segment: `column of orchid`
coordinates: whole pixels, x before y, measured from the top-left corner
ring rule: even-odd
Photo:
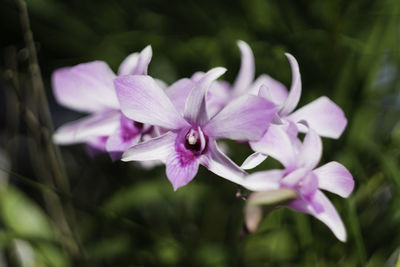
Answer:
[[[353,178],[347,169],[336,161],[317,167],[322,154],[321,137],[338,139],[346,127],[347,121],[342,110],[327,97],[322,97],[295,111],[301,95],[301,80],[298,63],[292,55],[286,54],[292,70],[292,83],[289,91],[283,84],[264,74],[255,79],[254,57],[249,45],[239,40],[238,45],[242,56],[241,67],[233,85],[218,79],[227,69],[220,67],[214,68],[205,73],[199,71],[189,78],[183,78],[168,86],[163,82],[146,74],[152,55],[151,46],[146,47],[139,53],[133,53],[122,62],[117,75],[104,62],[96,61],[56,70],[52,78],[54,94],[60,104],[78,111],[89,113],[87,117],[64,125],[55,132],[54,141],[59,144],[85,143],[92,150],[99,152],[108,152],[113,160],[149,162],[165,165],[167,177],[175,190],[189,183],[196,175],[201,164],[217,175],[254,192],[249,196],[248,203],[255,203],[259,200],[280,194],[285,205],[294,210],[312,215],[326,224],[341,242],[346,240],[345,228],[335,208],[321,190],[329,191],[343,197],[349,196],[354,186]],[[240,167],[218,148],[217,139],[230,139],[248,143],[254,151]],[[247,170],[254,168],[268,157],[272,157],[282,163],[283,169],[269,170],[248,174]],[[246,220],[248,229],[254,232],[261,217],[259,208],[253,205],[246,207]],[[305,133],[305,137],[301,140],[298,133]]]

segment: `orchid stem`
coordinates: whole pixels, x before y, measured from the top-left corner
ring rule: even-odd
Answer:
[[[16,94],[20,105],[21,112],[28,125],[29,132],[33,135],[34,143],[30,150],[31,158],[39,178],[48,186],[55,187],[60,191],[69,195],[70,188],[68,179],[59,149],[53,143],[51,139],[53,128],[43,82],[37,56],[36,49],[30,24],[26,2],[22,0],[14,0],[19,10],[21,25],[29,57],[29,72],[31,80],[33,97],[31,98],[33,102],[34,106],[37,110],[30,109],[23,101],[20,89],[16,83],[12,82]],[[44,192],[43,195],[47,208],[49,212],[60,231],[66,237],[62,241],[64,246],[70,254],[75,255],[80,253],[79,243],[76,236],[72,231],[74,223],[74,212],[70,202],[62,203],[58,196]],[[69,216],[67,221],[66,213],[68,212]]]

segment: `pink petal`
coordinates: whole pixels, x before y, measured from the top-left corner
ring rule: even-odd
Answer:
[[[168,178],[173,186],[174,190],[176,190],[180,187],[184,186],[190,182],[196,175],[198,171],[199,166],[199,162],[196,157],[189,159],[182,159],[183,155],[178,152],[174,151],[175,152],[168,156],[166,163],[166,173]]]
[[[115,132],[115,130],[119,127],[121,114],[118,110],[111,111],[95,114],[89,117],[92,119],[89,119],[78,127],[75,134],[77,139],[85,139],[89,138],[93,136],[108,136]]]
[[[110,155],[113,161],[118,160],[120,159],[122,155],[126,150],[139,142],[142,134],[138,134],[128,139],[124,138],[123,137],[123,133],[120,127],[119,129],[118,127],[117,131],[110,135],[106,143],[106,150]]]
[[[304,168],[299,168],[293,170],[282,179],[281,183],[283,187],[289,188],[296,189],[299,187],[299,183],[307,176],[311,173],[310,171]]]
[[[243,163],[242,162],[241,168],[245,170],[252,169],[256,167],[264,161],[268,156],[260,152],[254,152],[254,153],[247,157]]]
[[[219,149],[215,141],[216,140],[209,140],[208,145],[208,150],[200,159],[202,165],[203,165],[211,171],[221,177],[240,185],[242,184],[247,173],[238,166],[228,157]]]
[[[105,146],[108,139],[108,137],[106,136],[97,136],[99,137],[94,137],[90,138],[87,142],[87,151],[89,155],[89,156],[94,157],[104,153],[105,151]]]
[[[244,95],[232,101],[220,112],[209,121],[203,128],[207,135],[217,138],[226,138],[236,140],[258,140],[267,130],[271,122],[276,111],[275,105],[263,98],[251,95]]]
[[[53,136],[53,141],[58,144],[62,145],[66,145],[86,142],[91,139],[95,137],[102,136],[107,136],[111,134],[119,127],[119,121],[120,113],[117,111],[112,112],[100,113],[84,117],[82,119],[65,124],[56,130]]]
[[[138,59],[137,64],[132,74],[135,75],[147,75],[148,66],[151,60],[152,56],[152,49],[150,45],[147,45],[140,53]]]
[[[292,82],[289,94],[284,103],[282,108],[279,113],[282,117],[283,116],[290,114],[296,107],[300,99],[301,93],[301,80],[299,68],[298,64],[296,60],[291,54],[287,53],[285,53],[285,54],[288,59],[291,66],[292,72]]]
[[[207,113],[210,119],[214,116],[225,107],[227,103],[231,100],[232,95],[232,91],[229,84],[227,82],[223,81],[215,81],[210,87],[207,93],[206,100]]]
[[[169,129],[178,129],[188,125],[176,109],[169,98],[165,93],[150,76],[138,75],[132,76],[128,76],[117,77],[114,82],[119,100],[121,105],[121,109],[125,116],[135,121],[163,127]]]
[[[125,58],[120,65],[118,71],[118,76],[128,75],[133,74],[134,71],[137,65],[139,56],[139,53],[135,52],[136,53],[132,53]]]
[[[152,57],[152,49],[150,45],[148,45],[139,53],[133,53],[128,56],[121,64],[119,68],[118,73],[119,76],[123,75],[127,75],[131,74],[136,75],[147,75],[147,69]]]
[[[339,138],[343,132],[347,124],[347,120],[341,108],[338,106],[327,97],[323,96],[299,109],[293,113],[288,116],[288,119],[294,122],[297,122],[302,120],[307,121],[311,129],[312,128],[321,136],[333,138]],[[306,132],[308,130],[303,126],[299,124],[299,128],[302,132]]]
[[[256,172],[247,176],[244,180],[241,185],[246,188],[253,191],[263,191],[279,189],[280,187],[280,180],[283,178],[284,174],[284,170],[268,170],[270,171],[266,171]]]
[[[354,188],[354,182],[353,178],[351,174],[344,166],[337,162],[330,162],[318,168],[313,171],[316,176],[317,176],[318,180],[319,188],[325,190],[329,191],[338,195],[342,197],[348,197]]]
[[[187,121],[193,124],[201,125],[209,120],[207,115],[205,95],[206,95],[208,89],[212,83],[216,79],[226,72],[226,68],[217,67],[209,71],[197,82],[195,84],[188,96],[185,105],[184,116]]]
[[[298,157],[298,161],[297,165],[305,168],[309,170],[311,170],[315,168],[318,164],[321,158],[322,154],[322,142],[320,137],[319,136],[313,129],[309,128],[308,132],[305,137],[302,145],[301,145]]]
[[[165,92],[171,100],[172,102],[180,113],[183,114],[186,100],[190,92],[194,85],[194,83],[191,79],[185,78],[184,78],[177,81],[167,88]]]
[[[239,47],[241,54],[241,64],[239,72],[237,77],[233,85],[233,93],[237,96],[242,95],[250,86],[254,79],[255,69],[254,56],[252,51],[250,47],[246,42],[240,40],[236,43]]]
[[[317,213],[311,205],[304,200],[298,199],[290,203],[288,206],[293,209],[300,212],[307,213],[315,217],[327,225],[335,235],[340,241],[345,242],[347,237],[345,228],[343,223],[340,217],[335,208],[329,200],[321,191],[317,190],[314,197],[313,201],[318,205],[322,207],[322,212]]]
[[[256,95],[257,95],[261,86],[263,85],[268,88],[269,93],[270,95],[270,99],[268,99],[278,106],[281,107],[287,98],[288,94],[288,92],[286,88],[283,84],[269,76],[270,75],[262,74],[255,80],[253,84],[249,90],[249,93]]]
[[[160,136],[149,140],[148,140],[133,146],[124,152],[122,156],[122,161],[139,161],[158,160],[165,161],[170,154],[176,149],[174,147],[176,136],[178,135],[170,131]]]
[[[73,67],[64,68],[56,70],[52,76],[52,85],[54,95],[58,103],[66,107],[79,111],[92,113],[93,112],[97,112],[112,108],[117,109],[120,107],[115,92],[113,82],[115,75],[106,63],[101,61],[94,61],[92,62],[80,64]]]
[[[293,145],[291,139],[284,129],[284,126],[277,125],[271,124],[268,130],[260,140],[254,142],[250,142],[250,145],[253,150],[270,156],[282,163],[286,168],[290,168],[296,165],[295,149]]]

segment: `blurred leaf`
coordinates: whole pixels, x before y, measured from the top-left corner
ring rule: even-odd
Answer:
[[[122,235],[115,237],[104,239],[100,242],[96,242],[93,244],[88,246],[87,251],[87,255],[88,259],[97,261],[102,260],[111,260],[118,257],[121,254],[129,252],[130,240],[127,235]]]
[[[36,255],[39,261],[45,266],[49,266],[66,267],[71,266],[71,262],[70,261],[64,253],[60,249],[53,245],[44,243],[43,242],[38,244],[35,248]]]
[[[6,227],[14,231],[19,236],[26,238],[35,238],[51,240],[54,238],[52,227],[47,217],[39,207],[22,193],[10,186],[0,191],[0,198],[1,214]]]

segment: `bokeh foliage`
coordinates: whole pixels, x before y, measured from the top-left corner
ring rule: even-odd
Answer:
[[[83,116],[56,105],[51,92],[50,76],[54,69],[93,60],[106,60],[115,71],[124,57],[151,43],[154,54],[149,73],[170,83],[179,78],[217,66],[226,66],[229,71],[223,78],[233,82],[241,61],[235,40],[241,39],[249,43],[256,57],[256,74],[266,73],[288,85],[291,79],[289,66],[283,54],[290,51],[299,61],[303,84],[302,105],[322,95],[328,96],[344,109],[349,122],[344,135],[338,140],[324,140],[324,162],[335,160],[345,165],[352,173],[356,182],[355,192],[347,200],[328,194],[345,222],[348,233],[348,242],[340,243],[324,224],[308,216],[281,209],[269,213],[256,234],[243,234],[243,201],[235,196],[236,186],[202,169],[194,181],[174,193],[162,166],[149,171],[137,165],[119,162],[112,163],[106,155],[91,159],[82,144],[61,149],[71,186],[71,194],[66,195],[41,184],[29,152],[31,139],[22,120],[20,125],[15,123],[21,116],[15,115],[10,95],[12,91],[5,79],[1,82],[2,124],[1,146],[7,148],[0,158],[8,161],[13,174],[4,174],[0,194],[0,229],[1,261],[17,263],[25,254],[25,266],[395,266],[400,248],[400,161],[400,96],[400,4],[398,0],[273,1],[253,0],[231,1],[171,1],[154,0],[128,1],[27,0],[30,17],[53,119],[56,126]],[[12,46],[16,48],[21,85],[27,92],[27,57],[15,2],[7,0],[1,4],[0,17],[2,30],[1,47],[5,59]],[[76,221],[72,230],[78,238],[79,252],[70,254],[65,247],[63,235],[47,210],[42,192],[48,190],[70,204]],[[239,163],[251,152],[245,145],[228,142],[234,160]],[[267,159],[257,170],[278,166],[276,162]],[[8,69],[4,59],[2,73]],[[12,135],[11,125],[17,129]]]

